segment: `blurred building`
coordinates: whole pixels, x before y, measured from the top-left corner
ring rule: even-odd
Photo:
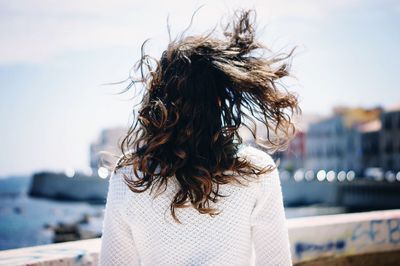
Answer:
[[[119,147],[120,142],[126,133],[126,129],[121,127],[112,128],[101,130],[99,138],[95,142],[90,145],[90,167],[94,169],[104,166],[115,165],[116,161],[121,154]]]
[[[400,107],[396,110],[389,110],[386,112],[382,113],[381,118],[382,128],[379,135],[380,144],[379,147],[381,155],[380,160],[380,164],[383,169],[387,171],[400,171]]]
[[[381,164],[380,137],[381,128],[382,128],[380,119],[378,119],[362,125],[357,128],[360,133],[361,141],[361,151],[362,157],[361,161],[363,169],[372,168],[380,168]]]
[[[293,139],[290,142],[287,149],[283,151],[277,152],[276,157],[280,158],[280,163],[279,168],[292,172],[297,169],[304,168],[306,157],[306,138],[308,130],[310,124],[314,123],[322,119],[322,117],[318,115],[302,115],[294,118],[294,122],[297,132]]]
[[[334,114],[330,117],[322,120],[316,123],[311,124],[306,139],[306,161],[305,168],[315,171],[324,170],[343,171],[353,171],[358,174],[362,174],[364,169],[363,163],[362,140],[363,131],[359,130],[361,126],[374,121],[379,120],[382,109],[380,108],[367,109],[361,108],[352,108],[340,107],[334,109]],[[374,135],[368,134],[363,137],[369,139],[374,137]]]
[[[305,152],[306,133],[302,131],[298,131],[295,136],[290,142],[288,147],[286,151],[279,152],[277,156],[280,158],[280,168],[284,169],[290,172],[303,167],[304,165],[306,153]]]

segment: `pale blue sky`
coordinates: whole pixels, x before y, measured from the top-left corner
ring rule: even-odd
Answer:
[[[211,28],[225,15],[236,7],[251,7],[257,9],[260,39],[274,51],[288,51],[295,45],[299,46],[291,68],[297,80],[288,81],[288,88],[300,95],[301,106],[304,112],[328,114],[332,107],[339,104],[368,107],[377,105],[390,106],[400,102],[399,92],[400,46],[400,6],[398,1],[313,1],[309,0],[295,1],[286,0],[280,1],[108,1],[0,1],[0,118],[1,124],[0,147],[0,176],[12,174],[28,174],[40,170],[63,170],[68,167],[81,169],[88,165],[89,143],[96,139],[101,129],[118,125],[127,126],[131,118],[132,94],[116,96],[111,94],[124,86],[99,86],[103,83],[122,80],[127,77],[129,70],[138,58],[141,42],[152,37],[147,50],[157,58],[167,45],[166,18],[169,13],[173,36],[186,27],[194,10],[205,3],[195,18],[191,32],[198,33]]]

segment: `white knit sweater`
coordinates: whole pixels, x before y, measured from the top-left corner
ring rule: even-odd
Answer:
[[[124,167],[111,176],[105,209],[100,257],[100,265],[152,265],[188,265],[230,265],[266,265],[283,266],[292,265],[289,240],[285,216],[279,175],[277,170],[264,175],[261,182],[251,182],[247,188],[232,184],[220,185],[220,193],[230,196],[221,199],[216,203],[210,202],[210,207],[215,207],[223,212],[213,218],[208,215],[199,213],[194,208],[176,209],[177,217],[183,224],[176,224],[171,216],[169,206],[175,193],[174,188],[175,182],[169,182],[167,190],[154,200],[149,194],[150,189],[143,193],[132,193],[123,181],[122,173],[131,174],[131,170]],[[260,150],[250,146],[242,146],[237,155],[243,157],[259,165],[275,165],[271,156]]]

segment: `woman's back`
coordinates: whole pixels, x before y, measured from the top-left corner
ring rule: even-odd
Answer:
[[[243,10],[236,13],[233,19],[223,28],[221,37],[212,34],[185,36],[185,31],[169,43],[159,60],[142,53],[136,69],[140,70],[140,78],[134,79],[127,89],[140,82],[145,89],[137,115],[120,145],[122,154],[113,170],[105,213],[100,260],[101,265],[249,265],[253,262],[257,265],[292,265],[278,170],[272,159],[267,153],[250,146],[244,146],[239,128],[248,128],[258,144],[270,150],[276,150],[285,146],[294,130],[291,114],[298,112],[297,97],[286,90],[280,90],[279,80],[289,75],[288,64],[280,62],[290,57],[291,53],[286,57],[275,55],[265,58],[266,47],[256,40],[252,12]],[[258,139],[256,120],[263,124],[266,140]]]
[[[220,194],[229,196],[220,199],[215,205],[222,212],[214,217],[202,214],[193,208],[177,209],[176,213],[182,224],[176,223],[170,213],[170,204],[176,191],[178,184],[171,179],[165,191],[154,199],[148,190],[143,193],[132,193],[124,182],[122,173],[133,177],[131,169],[126,167],[120,169],[111,176],[103,227],[102,246],[100,257],[100,265],[253,265],[292,265],[279,176],[277,169],[259,177],[260,182],[252,182],[247,186],[241,186],[233,184],[225,184],[220,186]],[[244,157],[256,164],[262,166],[275,165],[272,159],[267,153],[250,146],[242,146],[238,153],[238,157]]]

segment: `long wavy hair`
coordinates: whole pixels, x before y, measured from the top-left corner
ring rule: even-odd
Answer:
[[[142,55],[136,66],[142,76],[137,80],[132,80],[127,89],[139,82],[145,89],[136,121],[131,126],[120,144],[122,155],[114,167],[114,173],[118,168],[127,167],[132,168],[136,180],[124,174],[124,181],[132,192],[141,193],[149,189],[152,194],[156,186],[158,192],[155,197],[166,190],[168,182],[173,177],[180,185],[171,203],[170,208],[172,216],[177,223],[181,223],[175,213],[176,208],[194,207],[202,214],[208,214],[213,217],[219,213],[217,209],[210,207],[210,201],[217,202],[219,198],[226,196],[219,193],[219,185],[233,183],[245,185],[242,181],[254,178],[273,170],[272,166],[263,167],[255,165],[248,160],[238,157],[237,153],[242,142],[238,129],[242,126],[247,127],[258,142],[254,118],[266,126],[267,138],[262,144],[266,147],[281,148],[287,146],[287,142],[296,131],[291,117],[300,110],[296,96],[285,89],[279,89],[277,81],[289,75],[289,64],[285,62],[293,53],[273,55],[268,58],[259,52],[270,50],[255,39],[254,14],[253,10],[240,10],[235,12],[234,18],[222,28],[223,35],[219,38],[214,36],[215,30],[208,34],[192,36],[180,36],[171,41],[159,60],[154,59],[142,51]]]

